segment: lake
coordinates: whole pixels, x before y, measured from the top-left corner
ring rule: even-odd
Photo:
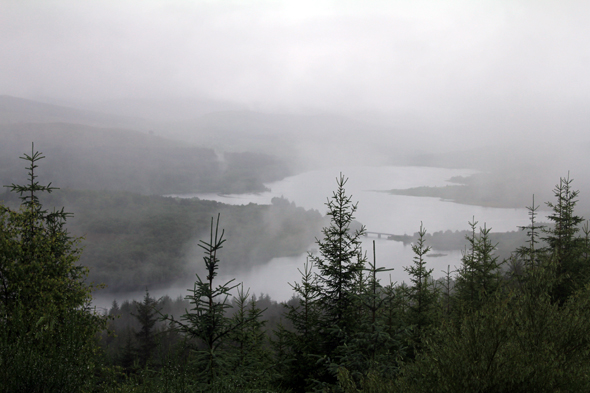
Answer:
[[[434,198],[393,195],[381,191],[422,186],[443,186],[450,184],[447,180],[454,176],[466,176],[476,172],[472,170],[423,167],[380,167],[356,166],[350,167],[316,170],[289,177],[277,182],[266,184],[270,191],[258,194],[223,195],[211,194],[197,194],[173,195],[180,197],[196,197],[236,205],[252,203],[269,204],[273,197],[283,197],[307,209],[315,209],[325,214],[327,210],[325,203],[336,188],[336,179],[341,173],[348,178],[345,189],[359,205],[355,218],[365,225],[368,231],[402,235],[418,232],[421,222],[429,233],[444,230],[469,230],[468,222],[475,218],[481,227],[485,224],[495,232],[512,231],[528,223],[527,209],[493,208],[459,204]],[[300,280],[298,269],[302,269],[307,255],[302,255],[295,257],[275,258],[266,264],[240,274],[236,278],[250,288],[252,293],[268,293],[274,300],[287,300],[293,295],[288,283]],[[405,246],[400,242],[369,237],[362,240],[368,257],[372,258],[372,242],[375,241],[377,266],[394,267],[393,271],[381,278],[384,282],[408,280],[403,267],[412,264],[413,253],[410,246]],[[443,256],[427,258],[428,267],[434,269],[433,275],[439,278],[449,265],[452,269],[460,264],[461,253],[458,249]],[[230,279],[221,275],[220,279]]]

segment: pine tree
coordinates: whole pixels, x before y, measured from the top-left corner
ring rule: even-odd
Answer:
[[[502,280],[500,269],[501,263],[498,262],[498,257],[494,254],[497,246],[491,242],[490,235],[490,229],[485,226],[481,228],[476,236],[476,230],[477,222],[474,220],[469,223],[472,231],[471,235],[467,237],[469,244],[469,249],[464,252],[455,287],[455,299],[458,303],[459,307],[456,311],[465,312],[471,312],[480,309],[487,299],[497,291],[500,287]]]
[[[385,330],[391,338],[399,336],[406,326],[405,316],[407,301],[407,284],[404,282],[400,285],[392,281],[390,275],[390,283],[382,287],[383,304],[383,308],[380,312],[380,316],[385,326]]]
[[[157,345],[155,325],[158,319],[157,315],[158,311],[156,310],[157,302],[154,298],[150,297],[149,292],[146,290],[142,303],[134,301],[134,304],[136,308],[136,314],[131,314],[137,319],[140,324],[140,330],[134,334],[138,344],[137,353],[140,367],[145,367],[152,358]]]
[[[373,240],[373,260],[368,262],[367,278],[359,288],[359,305],[362,311],[358,313],[357,328],[352,334],[351,338],[342,351],[342,356],[339,362],[339,374],[345,370],[353,382],[360,384],[370,375],[378,376],[382,378],[391,378],[397,367],[396,360],[401,357],[401,343],[396,334],[390,336],[386,320],[382,315],[386,305],[387,298],[383,293],[383,289],[377,274],[393,270],[377,266],[375,244]]]
[[[590,224],[588,220],[587,220],[582,227],[583,237],[583,250],[582,254],[583,264],[586,266],[590,265]]]
[[[556,266],[556,271],[558,282],[555,289],[554,300],[562,303],[577,290],[581,288],[587,281],[590,274],[590,266],[584,263],[583,253],[584,247],[584,240],[577,235],[580,229],[579,225],[584,221],[583,217],[576,215],[574,211],[579,191],[572,189],[572,180],[568,173],[568,178],[560,178],[559,184],[555,186],[554,193],[557,203],[547,202],[547,206],[552,209],[552,213],[548,217],[555,225],[542,229],[546,236],[542,238],[547,244],[545,252],[550,254]]]
[[[232,290],[236,288],[241,284],[232,285],[233,279],[223,284],[214,286],[214,282],[219,266],[219,260],[217,254],[225,241],[223,229],[219,234],[219,223],[220,215],[218,215],[216,225],[211,218],[210,240],[206,241],[201,240],[200,246],[204,251],[204,260],[207,271],[206,281],[201,280],[199,274],[190,295],[186,296],[192,307],[183,314],[180,322],[166,315],[162,316],[189,338],[192,339],[194,356],[192,367],[196,374],[196,378],[202,389],[209,390],[223,390],[231,387],[236,388],[238,382],[240,387],[253,386],[260,381],[248,380],[240,380],[233,374],[236,358],[233,352],[232,337],[236,338],[240,329],[249,327],[256,330],[253,326],[260,328],[262,323],[259,319],[262,311],[256,308],[249,311],[247,317],[238,320],[227,315],[232,306],[230,299]]]
[[[71,215],[62,209],[51,212],[45,210],[39,200],[38,193],[43,192],[51,193],[58,188],[39,184],[35,170],[38,166],[38,162],[45,157],[40,153],[33,150],[31,154],[20,157],[29,163],[28,185],[12,185],[7,188],[21,195],[21,210],[15,211],[0,205],[0,307],[10,313],[17,307],[25,307],[30,315],[34,312],[36,318],[54,316],[64,311],[86,306],[91,302],[91,288],[84,283],[88,269],[77,264],[81,252],[77,245],[80,240],[71,237],[65,227],[66,220]]]
[[[538,253],[537,244],[539,243],[540,235],[539,231],[541,231],[546,226],[537,224],[536,217],[538,214],[537,209],[538,211],[539,206],[535,204],[535,199],[533,194],[531,206],[527,206],[528,213],[530,220],[530,225],[518,227],[519,229],[527,231],[528,240],[527,241],[527,246],[519,247],[516,251],[517,255],[524,260],[525,266],[533,268],[539,264]]]
[[[451,278],[450,264],[448,265],[446,271],[441,272],[445,274],[441,281],[442,281],[442,300],[441,298],[442,304],[441,311],[444,318],[448,318],[451,314],[452,301],[452,297],[451,295],[454,284],[454,282]]]
[[[337,189],[326,203],[330,220],[330,225],[322,229],[323,239],[316,242],[319,250],[319,255],[309,254],[309,258],[318,270],[317,278],[319,291],[318,304],[321,311],[320,332],[322,336],[321,345],[317,353],[322,360],[324,376],[319,377],[319,386],[335,383],[339,363],[346,354],[346,348],[358,328],[358,322],[356,318],[359,303],[358,280],[365,264],[365,259],[361,247],[361,237],[365,232],[364,226],[357,230],[351,228],[357,208],[357,204],[352,202],[352,197],[346,194],[345,187],[347,180],[341,173],[337,181]]]
[[[137,367],[139,366],[136,361],[137,348],[133,339],[134,335],[133,331],[129,327],[123,332],[119,334],[124,334],[124,342],[123,347],[118,355],[117,363],[120,365],[127,374],[137,371]]]
[[[197,373],[198,380],[208,386],[218,383],[227,375],[230,364],[225,348],[227,335],[235,329],[225,312],[232,307],[229,301],[232,290],[239,285],[232,285],[233,279],[216,287],[213,283],[219,267],[219,261],[217,254],[225,241],[223,229],[219,235],[219,215],[214,229],[213,217],[211,221],[210,238],[208,242],[201,240],[199,245],[204,251],[204,260],[207,271],[206,281],[202,280],[198,274],[194,287],[186,297],[193,308],[186,311],[179,321],[164,315],[164,319],[168,320],[182,332],[196,340],[202,347],[196,346],[194,352],[196,357],[194,367]]]
[[[432,276],[433,269],[427,269],[426,266],[425,256],[432,248],[425,245],[425,240],[426,230],[421,223],[417,241],[412,245],[412,249],[415,255],[413,259],[413,265],[403,268],[409,274],[411,284],[408,290],[408,296],[409,306],[407,314],[407,320],[413,331],[411,340],[416,351],[420,350],[421,336],[434,321],[435,315],[435,306],[438,296]]]
[[[548,244],[549,249],[554,255],[558,265],[569,265],[570,259],[578,250],[578,239],[576,235],[579,231],[578,225],[584,221],[582,217],[575,215],[574,210],[577,203],[577,198],[579,194],[579,190],[572,190],[571,185],[573,181],[569,176],[566,178],[560,178],[560,183],[554,188],[554,194],[557,199],[557,203],[547,202],[547,206],[552,209],[552,213],[548,217],[555,225],[551,228],[546,228],[543,232],[547,235],[543,238]]]
[[[286,317],[292,326],[292,330],[281,327],[274,333],[277,337],[275,347],[280,344],[280,356],[277,360],[281,371],[281,379],[286,387],[298,392],[302,392],[309,388],[313,379],[318,379],[320,374],[317,365],[317,356],[321,345],[320,326],[321,309],[319,302],[320,290],[312,264],[307,260],[302,270],[298,269],[301,275],[301,283],[290,284],[295,293],[293,299],[285,305],[287,310]]]
[[[333,194],[332,198],[327,200],[328,214],[331,220],[330,225],[322,230],[324,237],[316,242],[319,249],[319,255],[310,254],[309,258],[318,270],[318,281],[320,292],[318,301],[322,309],[325,322],[329,325],[340,330],[345,335],[351,332],[354,328],[354,317],[356,295],[355,290],[358,276],[364,267],[365,262],[361,247],[361,237],[365,232],[364,225],[358,230],[353,231],[351,227],[357,207],[350,196],[346,195],[345,187],[347,179],[341,174],[337,181],[337,189]]]
[[[238,289],[237,296],[234,297],[234,304],[233,308],[234,312],[231,323],[235,328],[231,333],[227,339],[231,341],[232,363],[233,376],[236,385],[246,388],[262,388],[267,386],[270,380],[270,375],[268,372],[270,365],[270,354],[264,345],[265,341],[265,337],[264,326],[266,321],[261,320],[263,310],[257,307],[255,296],[249,297],[249,290],[244,292],[243,283]]]
[[[367,289],[363,296],[363,305],[367,310],[366,318],[368,329],[362,329],[363,334],[370,332],[367,342],[362,344],[367,355],[367,363],[369,363],[369,367],[375,367],[377,363],[383,360],[380,355],[384,354],[387,356],[390,354],[394,339],[386,331],[386,327],[383,321],[380,317],[381,311],[383,310],[386,299],[382,294],[383,289],[377,276],[378,273],[382,273],[394,270],[393,268],[377,267],[375,241],[373,241],[373,261],[369,263],[369,268],[367,270],[369,274],[369,279]]]
[[[62,209],[49,212],[43,208],[38,196],[40,192],[50,193],[57,188],[38,183],[36,172],[39,161],[45,157],[33,148],[31,154],[20,157],[29,163],[28,185],[9,185],[10,190],[19,194],[22,202],[19,210],[12,210],[0,204],[0,365],[0,385],[4,391],[77,391],[89,388],[96,370],[96,335],[105,325],[106,319],[94,313],[91,308],[91,287],[85,283],[87,268],[78,265],[80,250],[78,246],[79,240],[70,236],[65,225],[69,214]]]

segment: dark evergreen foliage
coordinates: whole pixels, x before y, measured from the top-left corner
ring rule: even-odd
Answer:
[[[443,278],[435,282],[426,263],[430,238],[422,224],[412,246],[415,257],[407,268],[409,283],[381,285],[380,274],[389,270],[378,266],[374,243],[372,261],[368,261],[359,244],[364,228],[351,229],[356,206],[344,190],[346,179],[341,175],[337,180],[337,189],[327,203],[330,222],[317,242],[319,250],[302,269],[300,282],[292,284],[295,296],[283,305],[283,315],[273,317],[274,331],[268,328],[270,309],[280,307],[267,296],[257,299],[232,280],[218,286],[219,252],[225,244],[224,231],[220,231],[220,219],[210,221],[209,241],[201,241],[207,278],[198,278],[186,299],[152,299],[147,291],[142,302],[113,302],[107,322],[111,333],[101,332],[102,355],[96,340],[107,321],[89,309],[90,289],[84,282],[86,269],[77,264],[80,254],[76,240],[64,229],[68,216],[63,209],[47,212],[37,194],[54,188],[37,183],[36,167],[43,155],[34,152],[24,157],[30,164],[28,185],[9,187],[21,195],[21,210],[0,206],[0,391],[211,392],[464,392],[577,392],[590,390],[590,265],[590,229],[574,211],[578,196],[568,175],[554,189],[556,202],[550,203],[552,226],[539,226],[534,198],[529,210],[530,225],[520,227],[527,243],[514,251],[510,269],[502,272],[494,238],[485,224],[480,229],[472,220],[462,263],[455,276],[448,266]],[[273,207],[297,209],[284,200],[274,200]]]
[[[323,239],[317,241],[319,255],[310,254],[309,258],[318,270],[318,281],[320,293],[319,299],[325,321],[336,328],[342,330],[344,335],[354,329],[351,325],[353,320],[355,296],[354,292],[358,276],[364,267],[365,259],[361,249],[361,237],[366,230],[362,226],[358,231],[351,228],[357,206],[352,200],[352,196],[347,195],[344,187],[348,179],[341,174],[337,181],[337,189],[326,203],[330,220],[330,225],[322,229]]]
[[[35,151],[33,146],[31,155],[20,157],[29,163],[29,176],[27,185],[10,185],[10,190],[21,195],[21,206],[19,210],[12,210],[0,204],[0,390],[8,392],[24,392],[79,391],[92,385],[94,373],[99,370],[97,364],[95,335],[104,325],[105,319],[95,314],[90,308],[91,288],[85,282],[87,269],[77,264],[79,258],[78,239],[72,238],[64,227],[69,215],[62,209],[47,213],[39,201],[38,192],[52,192],[55,188],[38,184],[36,172],[38,161],[44,158],[41,153]]]
[[[501,264],[495,254],[496,244],[491,243],[490,234],[490,229],[485,226],[479,229],[479,234],[476,236],[476,230],[477,222],[474,220],[468,224],[471,226],[471,236],[467,237],[469,244],[469,248],[465,251],[461,261],[462,264],[459,270],[455,285],[455,289],[456,309],[461,315],[466,312],[471,312],[479,309],[484,305],[488,298],[494,294],[500,287],[502,280],[501,272],[500,268]]]
[[[322,359],[325,374],[318,379],[320,383],[328,382],[334,383],[336,375],[336,367],[345,355],[346,348],[357,329],[358,291],[359,278],[365,265],[365,259],[361,247],[361,237],[365,231],[364,226],[354,231],[351,227],[358,204],[352,202],[352,197],[346,194],[345,187],[347,180],[341,173],[337,181],[337,189],[326,203],[330,224],[322,230],[323,238],[316,241],[319,250],[317,255],[310,253],[309,259],[317,269],[318,297],[318,305],[321,312],[319,321],[321,340],[321,346],[316,350],[316,354]]]
[[[577,290],[581,289],[590,277],[590,267],[585,262],[583,255],[585,242],[583,238],[577,236],[580,230],[580,224],[584,221],[583,217],[576,215],[574,211],[579,191],[572,189],[572,180],[569,175],[565,178],[561,178],[559,183],[554,190],[555,202],[547,202],[547,206],[551,208],[552,212],[548,217],[554,226],[543,228],[544,237],[542,239],[548,244],[543,251],[550,254],[556,264],[556,273],[558,277],[558,281],[554,290],[554,297],[556,301],[562,303]]]
[[[416,243],[412,245],[412,249],[415,255],[413,259],[413,264],[404,268],[409,274],[410,285],[407,292],[408,308],[406,320],[412,330],[411,341],[415,353],[419,351],[421,345],[422,337],[434,322],[436,315],[436,305],[438,297],[438,293],[432,275],[433,269],[427,269],[425,257],[432,248],[425,245],[425,239],[426,231],[421,222],[419,234],[419,237]]]
[[[149,293],[147,290],[142,303],[135,302],[136,314],[132,314],[138,321],[140,325],[140,330],[135,332],[135,337],[137,341],[137,353],[140,367],[145,367],[151,359],[158,343],[157,342],[155,327],[158,317],[156,308],[157,304],[156,300],[150,297]]]
[[[279,366],[278,370],[282,384],[297,392],[301,392],[310,387],[314,380],[319,378],[323,371],[317,367],[318,359],[317,355],[322,344],[320,319],[322,314],[319,301],[320,293],[317,276],[313,270],[313,266],[308,259],[300,273],[302,282],[290,284],[294,292],[293,300],[285,304],[287,311],[285,315],[293,329],[287,329],[281,325],[276,332],[275,348],[277,349],[276,359]]]
[[[243,284],[238,287],[238,294],[234,297],[233,308],[234,313],[230,324],[235,327],[228,336],[229,346],[228,351],[232,351],[232,360],[231,369],[236,385],[264,388],[268,385],[271,379],[271,359],[270,351],[266,345],[266,339],[264,328],[266,321],[261,319],[263,310],[258,307],[255,298],[249,296],[249,290],[244,292]]]
[[[215,227],[212,217],[211,221],[210,238],[208,242],[202,240],[200,245],[205,253],[204,260],[207,272],[206,281],[202,280],[198,274],[191,294],[186,297],[191,305],[191,309],[181,316],[181,322],[174,319],[170,320],[180,331],[196,340],[193,345],[194,355],[194,367],[197,371],[198,378],[205,386],[214,384],[229,371],[229,361],[223,346],[226,337],[235,327],[231,322],[230,318],[226,316],[226,310],[232,307],[229,301],[230,291],[239,285],[232,285],[233,280],[215,287],[213,283],[217,273],[219,260],[217,254],[225,241],[223,238],[224,232],[219,233],[219,215]]]
[[[530,225],[519,227],[522,231],[526,231],[527,239],[527,246],[522,246],[516,249],[516,253],[520,258],[524,259],[524,264],[529,267],[536,266],[541,262],[537,260],[538,246],[540,239],[540,232],[546,227],[543,225],[538,225],[537,219],[539,205],[535,205],[535,199],[533,194],[531,206],[527,207],[530,220]]]

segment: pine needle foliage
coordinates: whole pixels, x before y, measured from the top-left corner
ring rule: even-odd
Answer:
[[[155,324],[158,320],[156,307],[158,303],[156,299],[152,298],[147,289],[142,302],[134,302],[136,307],[137,313],[132,315],[137,319],[140,324],[140,330],[134,333],[138,344],[137,353],[140,367],[144,368],[151,361],[158,344],[156,334]]]
[[[569,178],[569,172],[567,177],[561,178],[559,184],[553,189],[556,202],[547,202],[547,206],[553,211],[547,218],[554,224],[542,230],[545,235],[543,239],[548,245],[542,250],[551,256],[556,266],[556,272],[558,279],[554,293],[554,300],[562,303],[577,290],[581,289],[590,277],[590,267],[584,263],[584,250],[585,242],[583,238],[578,236],[580,225],[585,219],[575,214],[575,207],[578,201],[579,191],[572,188],[573,179]]]
[[[298,269],[301,276],[300,282],[296,282],[290,285],[294,292],[292,300],[285,304],[286,311],[285,316],[292,328],[288,329],[281,325],[275,333],[276,337],[274,344],[277,354],[276,358],[281,381],[284,386],[299,392],[310,386],[313,379],[318,379],[320,374],[317,365],[317,356],[322,340],[320,326],[321,310],[319,302],[320,290],[314,269],[308,258],[305,263],[303,269]]]
[[[316,240],[318,254],[309,253],[309,259],[317,270],[318,296],[317,300],[320,312],[318,327],[321,345],[314,351],[318,359],[317,366],[315,388],[322,389],[336,384],[338,368],[342,363],[349,363],[351,359],[351,350],[359,325],[359,310],[361,310],[361,291],[364,286],[362,274],[367,259],[362,251],[361,238],[365,233],[365,227],[361,225],[359,229],[353,229],[354,215],[357,209],[357,203],[352,203],[352,196],[347,195],[345,188],[348,179],[341,174],[336,180],[337,187],[326,203],[328,210],[327,215],[330,219],[330,224],[322,229],[323,238]]]
[[[436,312],[436,305],[438,297],[438,292],[432,277],[433,269],[427,269],[425,256],[431,251],[431,246],[426,246],[425,242],[426,230],[421,223],[417,241],[411,246],[414,253],[413,264],[403,269],[410,275],[410,285],[408,289],[408,301],[407,322],[412,329],[411,341],[415,351],[419,350],[421,341],[421,337],[435,320]]]
[[[459,270],[455,288],[455,298],[458,306],[456,311],[465,312],[470,312],[480,309],[490,296],[494,294],[500,287],[502,281],[502,277],[500,268],[502,263],[498,261],[498,257],[495,253],[497,245],[492,243],[490,236],[491,229],[485,225],[479,229],[479,234],[476,234],[477,221],[473,220],[469,224],[471,228],[471,235],[467,237],[469,244],[469,249],[464,252],[462,259],[462,264]]]
[[[210,237],[209,241],[201,240],[199,246],[203,249],[205,254],[203,258],[207,271],[206,282],[198,274],[194,287],[186,297],[192,307],[181,316],[181,322],[164,315],[164,319],[167,319],[183,333],[195,340],[193,348],[194,360],[193,366],[199,381],[207,385],[215,384],[225,375],[224,370],[228,370],[230,365],[227,355],[223,349],[224,340],[233,329],[230,319],[226,314],[226,310],[232,307],[230,301],[231,291],[239,285],[232,285],[233,279],[214,288],[214,280],[217,275],[219,261],[217,254],[225,242],[223,238],[224,232],[219,233],[219,223],[220,216],[218,214],[216,226],[211,218]]]
[[[352,197],[346,194],[345,186],[348,180],[341,173],[337,180],[337,188],[327,202],[328,211],[327,215],[330,219],[330,225],[322,230],[323,238],[316,241],[319,251],[319,255],[309,253],[309,258],[318,271],[317,277],[320,290],[319,302],[323,311],[325,322],[346,332],[352,331],[353,327],[354,303],[356,298],[355,291],[358,276],[364,267],[365,261],[361,247],[361,237],[365,232],[365,227],[355,230],[351,228],[357,208],[357,203],[352,203]]]
[[[220,261],[217,254],[225,242],[223,229],[219,233],[219,225],[220,215],[218,215],[216,224],[211,218],[210,235],[209,241],[201,240],[199,245],[204,251],[203,259],[207,270],[207,276],[205,281],[197,274],[197,279],[191,292],[186,298],[192,306],[190,310],[186,310],[179,321],[164,314],[163,319],[169,320],[171,324],[190,340],[192,352],[192,361],[191,368],[201,389],[208,391],[212,391],[228,384],[234,386],[243,386],[244,382],[240,376],[234,374],[236,363],[236,357],[232,343],[235,338],[243,339],[245,345],[254,345],[253,341],[260,338],[258,330],[263,326],[258,323],[262,311],[256,308],[250,309],[244,318],[233,318],[228,315],[228,311],[232,308],[232,298],[231,291],[237,288],[241,284],[232,284],[234,279],[230,280],[223,284],[214,286],[214,280],[217,275]],[[244,358],[240,360],[238,354],[238,361],[251,362],[251,358]],[[240,331],[246,333],[246,337],[240,337]],[[253,370],[250,363],[246,368]],[[245,372],[245,367],[240,370]]]
[[[0,204],[0,387],[5,391],[49,392],[54,391],[78,391],[92,385],[94,372],[98,369],[97,363],[95,335],[105,327],[106,320],[94,313],[90,304],[92,287],[86,284],[87,269],[77,264],[80,254],[79,239],[71,237],[65,226],[69,214],[62,209],[49,212],[41,205],[38,194],[42,192],[51,193],[56,187],[40,184],[35,171],[44,156],[32,147],[32,152],[20,158],[28,162],[28,185],[8,185],[9,190],[20,194],[21,204],[20,209],[14,211]]]
[[[29,163],[28,185],[13,184],[7,187],[12,191],[19,194],[22,202],[19,210],[12,210],[4,206],[0,206],[0,306],[9,313],[16,307],[24,307],[29,310],[29,314],[34,311],[36,318],[52,315],[60,311],[87,306],[91,299],[91,288],[84,283],[88,269],[76,264],[80,256],[79,239],[72,238],[64,227],[69,214],[62,209],[49,212],[41,205],[37,193],[42,192],[50,193],[58,188],[39,184],[35,170],[38,166],[38,162],[45,157],[41,153],[32,151],[31,155],[26,154],[21,158]]]
[[[269,384],[271,377],[270,370],[270,352],[265,345],[266,341],[264,329],[266,321],[260,320],[263,310],[258,307],[255,297],[249,295],[249,290],[244,291],[242,283],[237,289],[237,293],[233,301],[234,305],[233,309],[234,313],[231,320],[231,324],[236,327],[230,334],[232,357],[232,373],[237,385],[251,388],[255,386],[259,388],[265,387]]]
[[[529,267],[536,266],[540,263],[538,259],[538,252],[541,251],[538,246],[540,239],[541,232],[546,226],[538,224],[536,218],[537,218],[539,205],[535,205],[535,199],[533,194],[531,206],[527,206],[530,223],[526,226],[521,226],[518,228],[526,232],[528,238],[526,246],[519,247],[516,251],[517,256],[524,260],[525,266]]]

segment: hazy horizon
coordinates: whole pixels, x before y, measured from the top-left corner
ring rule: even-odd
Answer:
[[[589,4],[581,1],[546,2],[510,1],[461,2],[455,1],[336,2],[242,1],[222,2],[153,1],[44,1],[3,2],[0,6],[0,46],[4,55],[0,61],[0,94],[89,108],[114,103],[133,102],[178,103],[184,101],[213,103],[214,108],[238,108],[269,113],[334,113],[390,124],[409,122],[428,125],[430,134],[476,146],[500,139],[558,138],[564,132],[573,137],[584,136],[588,119],[590,76],[586,71],[590,58]]]

